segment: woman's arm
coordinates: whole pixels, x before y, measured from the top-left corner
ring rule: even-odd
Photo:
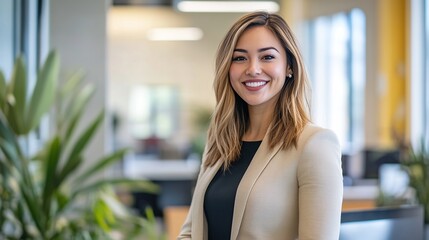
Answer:
[[[303,148],[298,167],[299,201],[299,240],[310,240],[314,239],[321,240],[338,240],[339,236],[341,212],[343,193],[343,188],[341,162],[341,149],[336,135],[330,130],[323,129],[312,136],[307,140]]]

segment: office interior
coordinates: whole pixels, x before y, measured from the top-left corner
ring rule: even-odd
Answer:
[[[85,80],[95,86],[96,91],[83,121],[90,121],[101,108],[106,110],[104,125],[93,140],[87,153],[89,159],[95,159],[102,154],[126,147],[132,149],[120,162],[107,172],[105,176],[120,175],[136,179],[148,179],[162,187],[158,195],[118,189],[118,197],[139,213],[147,204],[154,209],[163,229],[171,237],[176,233],[190,203],[205,141],[207,127],[215,102],[212,84],[214,73],[214,57],[219,43],[231,24],[243,14],[235,9],[197,12],[180,8],[182,0],[1,0],[0,5],[0,67],[8,80],[11,76],[15,57],[24,54],[30,79],[34,82],[37,70],[51,49],[57,50],[61,60],[61,75],[63,79],[74,71],[82,69],[85,73]],[[269,2],[274,4],[274,11],[283,16],[295,32],[303,52],[312,86],[312,118],[315,123],[333,130],[340,139],[343,154],[344,196],[343,211],[370,210],[392,205],[396,207],[413,201],[406,174],[400,165],[405,148],[419,149],[422,143],[428,147],[429,126],[429,71],[429,0],[278,0]],[[49,122],[41,127],[39,137],[34,144],[49,136]]]

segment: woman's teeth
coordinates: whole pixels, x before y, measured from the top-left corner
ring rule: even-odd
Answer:
[[[245,82],[245,85],[249,87],[258,87],[266,84],[268,82],[263,81],[261,82]]]

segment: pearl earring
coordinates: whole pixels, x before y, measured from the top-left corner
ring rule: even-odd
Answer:
[[[288,78],[292,78],[292,74],[289,73],[287,76]]]

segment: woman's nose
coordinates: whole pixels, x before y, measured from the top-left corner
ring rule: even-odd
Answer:
[[[246,75],[253,76],[255,76],[261,74],[261,69],[260,65],[258,61],[250,61],[248,66],[247,67],[246,71]]]

